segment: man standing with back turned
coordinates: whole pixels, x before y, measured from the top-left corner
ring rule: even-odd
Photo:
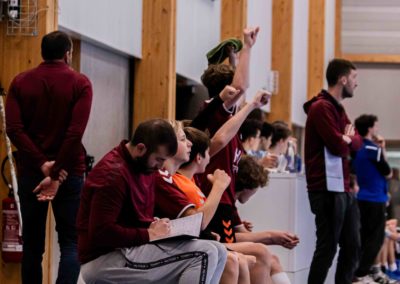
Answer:
[[[305,142],[305,153],[306,175],[309,199],[312,212],[315,216],[317,242],[308,277],[308,284],[320,284],[324,282],[335,255],[338,243],[340,248],[335,279],[335,284],[350,284],[359,259],[360,240],[359,231],[359,215],[356,201],[354,195],[350,192],[349,181],[349,164],[348,159],[351,151],[356,151],[362,146],[362,139],[356,132],[350,122],[341,103],[343,99],[352,97],[357,84],[357,72],[355,67],[349,60],[335,59],[329,63],[326,73],[328,84],[328,90],[323,90],[303,106],[307,116]]]
[[[79,206],[81,188],[83,184],[83,174],[85,170],[85,150],[82,144],[81,140],[88,121],[92,98],[92,86],[87,77],[71,69],[69,65],[72,59],[72,42],[69,36],[62,32],[56,31],[43,36],[41,47],[43,62],[37,67],[16,76],[10,86],[6,107],[7,132],[12,142],[18,148],[18,159],[17,164],[19,180],[19,192],[23,225],[23,257],[21,270],[22,276],[22,283],[42,283],[42,258],[45,248],[45,241],[46,221],[49,202],[51,201],[55,219],[61,254],[58,273],[57,283],[77,283],[80,267],[77,255],[76,217]]]

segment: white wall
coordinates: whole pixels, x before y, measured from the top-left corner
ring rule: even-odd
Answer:
[[[400,24],[400,3],[396,0],[382,0],[380,1],[368,0],[359,1],[355,0],[344,0],[342,12],[342,49],[344,53],[371,53],[393,53],[398,54],[400,50],[400,34],[399,30]],[[358,87],[355,91],[355,97],[349,100],[345,100],[344,104],[352,121],[361,114],[368,113],[378,115],[380,132],[386,139],[393,140],[400,140],[400,124],[397,123],[398,117],[398,109],[400,94],[400,66],[387,64],[358,64]]]
[[[253,46],[252,51],[250,65],[250,86],[246,94],[246,100],[250,101],[255,95],[257,91],[264,86],[266,86],[268,73],[271,69],[272,22],[272,0],[254,0],[248,1],[247,6],[248,11],[247,18],[248,26],[251,27],[259,26],[260,28],[256,44]],[[268,104],[263,110],[270,111],[270,106]]]
[[[348,99],[343,102],[350,118],[353,123],[355,118],[364,113],[377,115],[379,120],[379,131],[386,139],[395,140],[399,140],[400,138],[399,108],[400,102],[400,65],[364,64],[358,66],[358,86],[355,91],[355,95],[352,99]]]
[[[220,42],[220,24],[221,4],[220,0],[211,1],[209,0],[177,0],[176,43],[176,72],[180,75],[200,83],[200,76],[207,67],[207,62],[206,53]]]
[[[113,53],[88,43],[82,42],[81,49],[81,72],[89,77],[93,84],[93,100],[91,113],[83,141],[88,153],[95,156],[97,162],[106,153],[114,147],[124,138],[128,138],[129,124],[130,117],[129,116],[129,62],[127,58]]]
[[[309,0],[305,0],[301,1],[294,1],[293,12],[293,39],[292,44],[293,48],[292,61],[292,103],[291,107],[292,111],[292,122],[299,126],[305,126],[306,115],[303,110],[303,104],[307,101],[308,73],[308,30]],[[280,83],[284,85],[284,82]]]
[[[61,28],[65,28],[82,36],[83,38],[87,38],[113,48],[121,52],[137,57],[141,57],[142,35],[142,0],[120,0],[116,1],[102,0],[87,0],[83,1],[75,0],[58,0],[59,10],[59,24]]]

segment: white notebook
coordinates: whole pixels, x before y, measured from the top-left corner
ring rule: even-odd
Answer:
[[[152,241],[168,240],[166,239],[176,238],[180,239],[189,238],[198,238],[200,234],[203,215],[203,213],[198,213],[193,215],[172,220],[170,220],[171,228],[170,233],[166,236],[154,240]]]

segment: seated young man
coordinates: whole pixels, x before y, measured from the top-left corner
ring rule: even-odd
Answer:
[[[239,84],[238,82],[248,82],[248,70],[250,51],[256,40],[257,32],[254,31],[244,36],[244,46],[240,56],[240,60],[237,69],[235,70],[219,65],[210,65],[202,76],[202,82],[207,88],[212,99],[193,121],[191,126],[199,129],[208,131],[211,137],[214,137],[224,123],[228,122],[234,118],[233,113],[236,104],[244,92],[243,88],[248,86]],[[206,196],[210,194],[212,186],[207,177],[210,174],[214,173],[216,169],[224,170],[231,178],[231,183],[222,195],[219,207],[226,206],[232,209],[233,220],[228,225],[227,231],[233,230],[240,231],[236,235],[236,241],[247,241],[260,242],[266,244],[280,244],[292,248],[297,244],[298,240],[294,235],[288,233],[277,231],[272,231],[248,234],[243,225],[237,212],[235,204],[236,200],[235,183],[238,168],[238,164],[243,151],[238,133],[235,133],[227,139],[220,151],[211,157],[204,173],[196,178],[196,182]],[[230,84],[241,91],[238,92],[221,92]],[[224,224],[216,224],[219,227]],[[248,50],[247,54],[242,52]],[[229,238],[233,243],[234,239]]]
[[[82,264],[81,273],[85,283],[141,283],[145,282],[162,283],[218,283],[226,261],[226,248],[217,242],[198,240],[172,241],[158,241],[156,245],[149,242],[167,235],[170,229],[169,219],[155,219],[153,214],[154,200],[155,172],[162,167],[165,160],[175,154],[177,149],[177,140],[174,130],[168,122],[158,119],[154,119],[140,123],[130,141],[123,141],[115,148],[103,157],[93,169],[87,179],[81,197],[81,201],[77,221],[79,258]]]
[[[385,237],[384,242],[376,259],[371,269],[373,274],[372,278],[373,278],[375,282],[387,284],[394,284],[399,282],[394,279],[399,279],[398,268],[396,262],[396,246],[398,241],[400,237],[397,231],[397,227],[398,219],[391,219],[386,221],[385,232]],[[381,270],[384,269],[385,273]]]
[[[195,175],[204,172],[206,166],[209,161],[209,156],[210,140],[205,133],[193,128],[188,127],[184,129],[187,137],[192,143],[192,148],[190,160],[181,166],[177,173],[173,175],[173,180],[189,199],[199,207],[208,200],[194,182]],[[237,196],[240,202],[244,203],[250,196],[256,192],[258,187],[266,185],[268,173],[264,171],[262,166],[258,165],[254,159],[245,155],[239,163],[238,179],[235,185],[240,188]],[[256,250],[265,251],[267,248],[263,245],[250,242],[241,242],[227,243],[236,236],[234,230],[228,230],[223,226],[218,226],[218,224],[227,224],[233,221],[232,207],[226,206],[219,206],[214,216],[213,220],[217,220],[217,227],[212,228],[221,236],[221,240],[226,243],[228,248],[247,254],[254,255]],[[272,254],[272,260],[267,261],[268,272],[275,284],[290,283],[285,273],[284,273],[277,257]],[[265,260],[259,263],[260,271],[251,271],[252,279],[254,283],[262,283],[269,280],[265,276],[258,274],[262,270],[262,266],[265,265]],[[216,191],[213,189],[208,197],[213,199]],[[260,255],[256,255],[258,259],[263,257]]]
[[[278,162],[277,167],[270,170],[270,171],[274,171],[281,172],[285,171],[287,164],[287,160],[285,156],[288,148],[288,144],[291,138],[291,132],[288,126],[285,122],[280,121],[276,121],[272,123],[274,129],[274,133],[271,140],[271,144],[269,148],[269,153],[278,157]]]
[[[167,159],[164,170],[160,170],[156,182],[156,213],[160,216],[173,218],[186,216],[202,212],[203,216],[202,229],[206,228],[214,213],[217,207],[222,194],[230,182],[230,178],[225,172],[218,170],[212,175],[208,176],[213,184],[213,191],[207,200],[202,196],[205,199],[189,199],[182,191],[178,184],[186,188],[183,184],[175,181],[175,173],[181,165],[189,160],[191,142],[187,139],[179,122],[173,122],[178,140],[178,152],[171,158]],[[266,248],[256,244],[250,244],[247,248],[248,252],[253,251],[252,255],[258,257],[255,263],[250,259],[252,264],[248,266],[248,258],[239,254],[238,258],[239,264],[236,269],[232,268],[230,261],[233,253],[228,253],[228,260],[226,269],[221,279],[221,283],[250,283],[250,277],[249,268],[252,270],[251,277],[254,283],[265,283],[268,275],[268,264],[271,258]],[[229,247],[237,252],[244,252],[231,247]],[[195,186],[194,182],[190,182],[188,186]]]
[[[236,196],[239,202],[243,204],[247,202],[257,191],[261,187],[266,186],[268,181],[268,171],[261,166],[252,156],[244,155],[239,162],[239,167],[236,182]],[[271,278],[275,284],[286,283],[291,283],[287,275],[283,270],[278,258],[273,254],[273,263],[271,271]],[[247,230],[252,231],[252,224],[247,222],[246,222],[245,226]],[[292,243],[293,245],[297,244],[298,240],[297,236],[293,236]]]
[[[260,121],[253,119],[246,119],[240,128],[239,132],[240,132],[241,139],[242,143],[242,146],[247,154],[252,156],[256,156],[260,145],[261,140],[260,137],[262,128],[262,124]]]
[[[272,139],[274,131],[274,130],[273,126],[269,123],[264,121],[262,125],[262,127],[260,137],[260,146],[257,152],[256,151],[256,156],[260,158],[259,159],[258,162],[265,168],[276,168],[278,165],[278,157],[274,155],[271,155],[268,151],[271,144]]]
[[[257,159],[257,162],[266,168],[276,168],[278,165],[278,156],[274,155],[270,155],[267,150],[268,150],[271,144],[272,137],[274,129],[272,125],[266,122],[262,122],[256,119],[247,118],[242,125],[239,130],[243,148],[247,154]]]

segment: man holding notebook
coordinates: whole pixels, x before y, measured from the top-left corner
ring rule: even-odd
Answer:
[[[81,271],[82,276],[86,283],[141,283],[145,282],[162,283],[218,283],[226,260],[226,249],[219,243],[200,240],[160,240],[155,243],[150,242],[166,237],[170,234],[170,220],[153,218],[154,198],[155,172],[162,167],[165,160],[176,153],[177,143],[175,132],[169,123],[160,119],[154,119],[141,123],[138,127],[130,141],[124,141],[103,157],[89,175],[83,189],[77,223],[78,233],[78,245],[79,257],[82,264]]]

